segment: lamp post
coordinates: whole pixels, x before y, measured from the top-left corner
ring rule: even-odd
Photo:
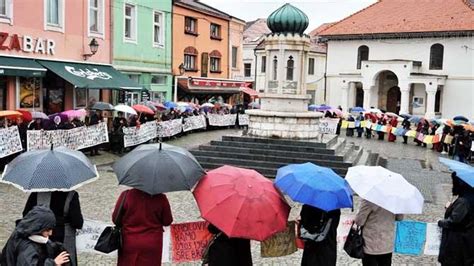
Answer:
[[[91,53],[87,54],[83,54],[84,61],[85,60],[86,60],[90,57],[94,55],[98,51],[99,45],[99,44],[95,38],[93,38],[89,44],[90,49]]]
[[[174,85],[174,94],[173,101],[176,103],[178,100],[178,78],[182,77],[182,76],[185,72],[185,68],[183,63],[181,63],[178,68],[179,70],[179,76],[175,76]]]

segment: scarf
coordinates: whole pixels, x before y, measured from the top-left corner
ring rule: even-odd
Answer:
[[[42,244],[46,244],[49,240],[50,239],[39,235],[32,235],[28,237],[30,240],[36,243]]]

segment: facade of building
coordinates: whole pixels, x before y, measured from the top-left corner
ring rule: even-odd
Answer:
[[[440,116],[450,118],[455,115],[463,115],[474,118],[474,26],[473,22],[474,10],[469,1],[457,0],[435,1],[406,1],[400,5],[400,1],[380,1],[338,22],[322,31],[320,35],[327,40],[328,50],[327,75],[328,81],[327,88],[328,104],[335,106],[340,105],[345,109],[355,106],[363,106],[364,108],[377,107],[391,112],[408,113],[430,117]]]
[[[246,24],[243,35],[243,68],[244,80],[248,82],[255,82],[256,78],[257,70],[255,61],[256,61],[255,49],[262,41],[267,34],[271,33],[270,29],[268,28],[267,23],[265,18],[261,18],[256,20],[248,22]],[[256,88],[255,85],[254,83],[254,88]]]
[[[0,11],[0,109],[16,109],[20,108],[41,111],[50,114],[76,108],[83,108],[98,100],[110,101],[111,91],[126,87],[131,90],[140,89],[137,85],[114,69],[110,64],[110,0],[88,1],[68,1],[64,0],[52,1],[0,0]]]
[[[175,0],[173,4],[173,73],[176,77],[175,88],[176,100],[203,102],[217,99],[224,102],[233,103],[239,102],[241,98],[240,90],[244,87],[245,83],[232,79],[233,74],[239,72],[239,50],[237,48],[235,70],[232,64],[232,47],[240,47],[239,38],[242,21],[216,9],[195,0]]]
[[[244,76],[244,71],[243,66],[244,68],[242,57],[243,59],[243,34],[245,25],[245,21],[232,17],[229,24],[229,45],[230,57],[229,64],[230,74],[229,78],[237,80],[243,80]]]
[[[148,92],[128,92],[123,95],[117,94],[114,98],[115,102],[125,102],[128,104],[135,104],[143,100],[164,101],[172,99],[172,83],[173,79],[171,70],[172,62],[172,0],[148,1],[129,0],[131,1],[113,0],[113,56],[112,60],[114,67],[148,90]]]

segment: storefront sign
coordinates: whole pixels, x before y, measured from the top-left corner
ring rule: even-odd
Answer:
[[[89,68],[85,67],[84,69],[80,68],[76,69],[75,67],[65,65],[64,67],[66,71],[76,76],[86,78],[92,80],[96,79],[96,78],[105,80],[112,79],[112,76],[106,72],[100,71],[96,68]]]
[[[212,81],[210,80],[206,80],[192,79],[190,83],[192,86],[209,87],[219,87],[232,88],[236,88],[245,87],[245,82],[240,82],[224,81],[220,81],[216,80]]]
[[[29,36],[25,35],[22,37],[19,37],[18,34],[10,34],[6,32],[0,32],[0,50],[11,50],[22,51],[28,53],[34,53],[50,55],[55,55],[55,41],[50,39],[44,39],[40,37],[38,38],[33,38]],[[20,39],[22,38],[23,40],[21,43]]]

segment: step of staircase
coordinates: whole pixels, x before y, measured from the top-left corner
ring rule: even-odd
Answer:
[[[309,141],[311,140],[306,141],[288,140],[284,139],[264,138],[255,137],[237,136],[223,136],[222,139],[224,141],[231,141],[244,142],[264,144],[282,145],[297,146],[320,148],[325,148],[327,147],[327,143],[323,143],[316,141]],[[330,141],[329,144],[331,144]]]
[[[301,146],[289,145],[274,144],[260,143],[255,143],[235,141],[211,141],[211,146],[224,146],[238,148],[247,148],[260,149],[277,150],[295,152],[303,152],[312,153],[327,154],[334,155],[336,151],[330,149],[318,147]]]

